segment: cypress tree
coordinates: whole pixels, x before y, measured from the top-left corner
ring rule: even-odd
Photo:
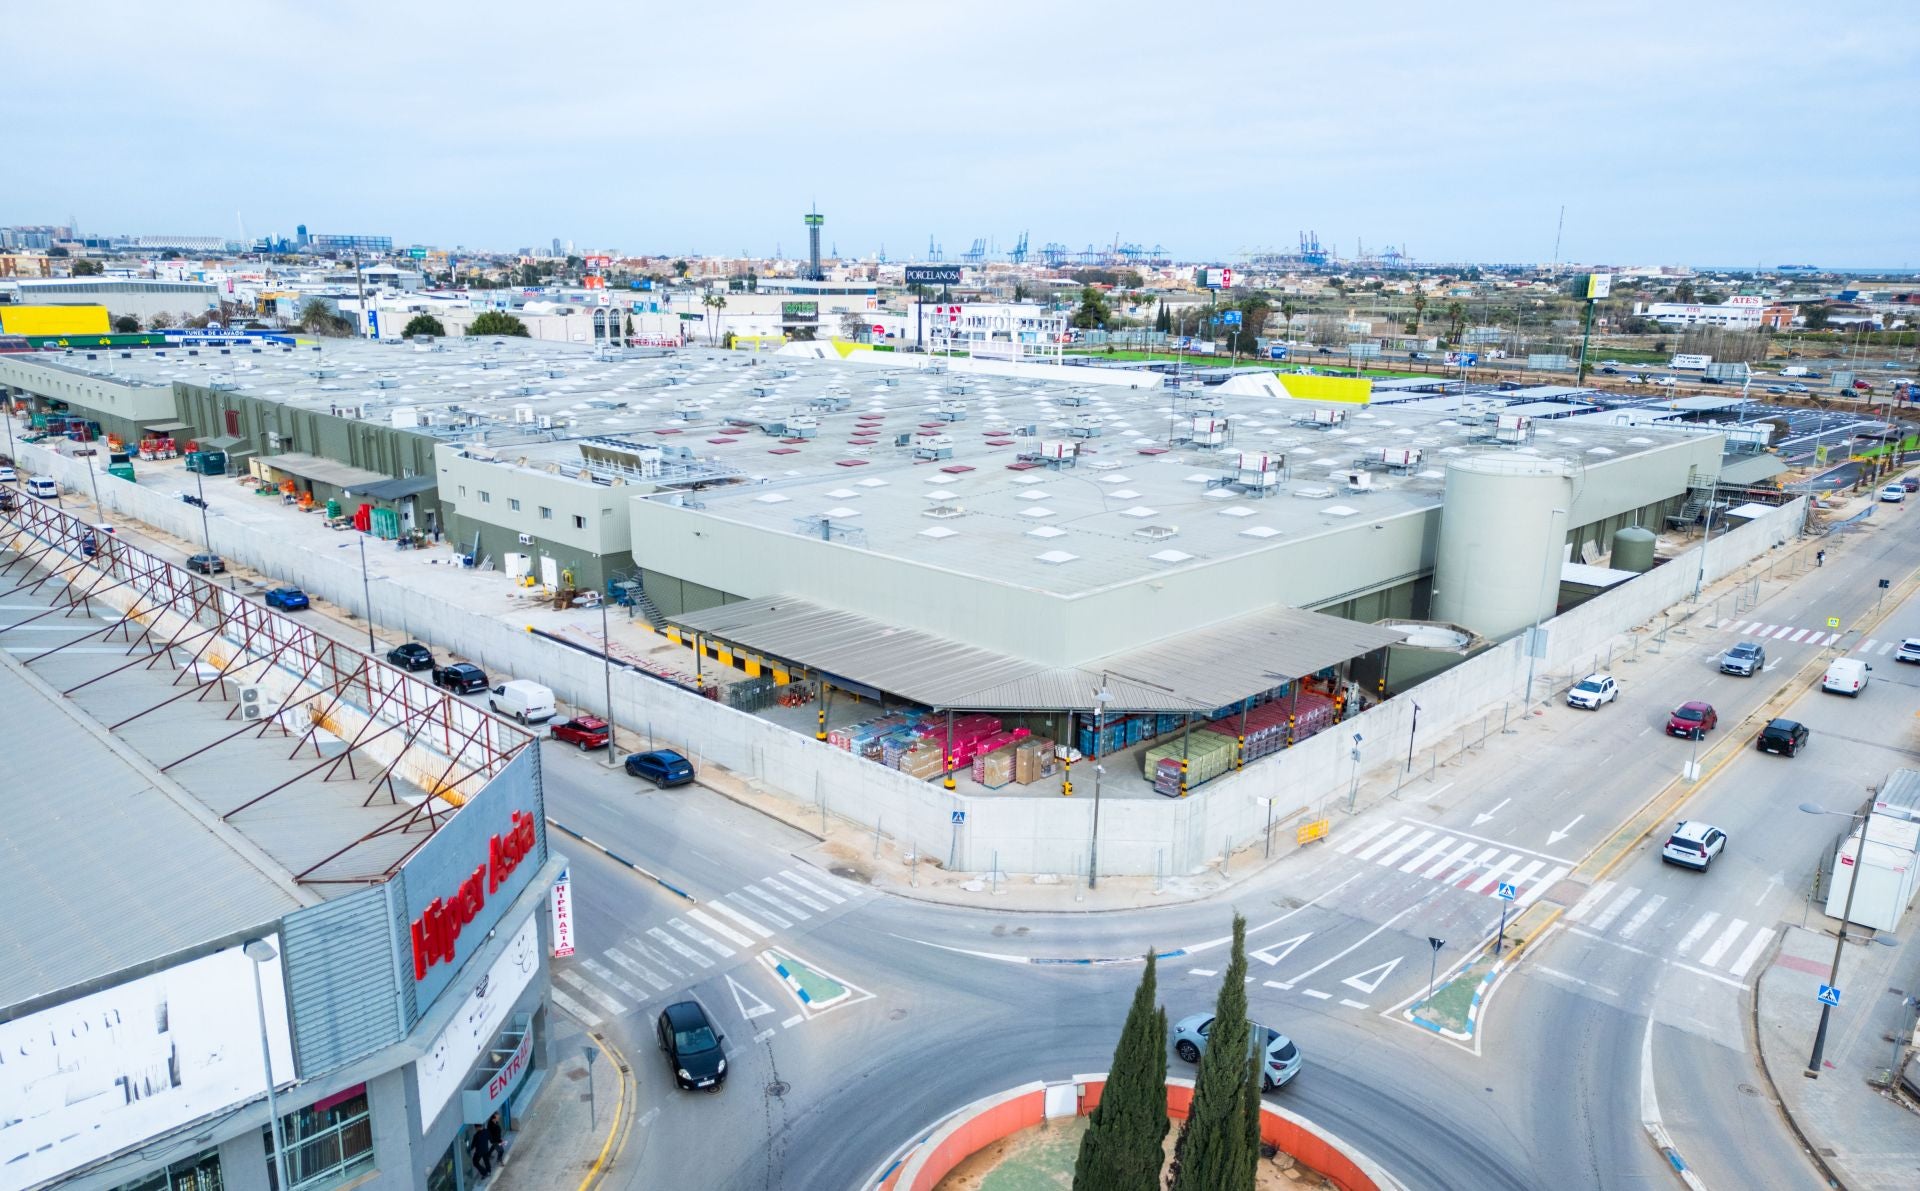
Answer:
[[[1174,1177],[1169,1191],[1252,1191],[1256,1149],[1249,1149],[1246,1119],[1250,1037],[1246,998],[1245,919],[1236,913],[1233,922],[1232,957],[1216,1002],[1216,1010],[1206,1049],[1199,1064],[1191,1107],[1176,1147]]]
[[[1169,1126],[1166,1104],[1166,1050],[1167,1022],[1165,1011],[1155,1004],[1157,993],[1155,956],[1148,952],[1144,971],[1118,1043],[1101,1100],[1090,1119],[1078,1153],[1073,1184],[1084,1191],[1158,1191],[1164,1158],[1163,1141]]]

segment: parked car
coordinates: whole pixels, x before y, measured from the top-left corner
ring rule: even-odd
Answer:
[[[1912,663],[1920,663],[1920,638],[1907,638],[1902,640],[1899,647],[1894,656],[1895,662]]]
[[[10,466],[0,466],[0,482],[11,483],[18,483],[18,476],[14,467]]]
[[[1771,394],[1782,395],[1789,393],[1790,391],[1786,386],[1780,385],[1771,385],[1766,387],[1766,392]]]
[[[624,768],[628,774],[650,781],[658,787],[676,786],[694,781],[695,772],[691,762],[674,750],[660,749],[631,755],[625,759]]]
[[[556,714],[556,706],[552,690],[545,685],[527,680],[510,680],[492,688],[489,706],[497,713],[511,716],[522,724],[544,723]]]
[[[28,495],[37,499],[58,501],[60,493],[59,485],[53,480],[46,477],[34,476],[27,479],[25,486]]]
[[[1589,675],[1568,691],[1567,704],[1572,707],[1593,710],[1616,699],[1618,694],[1618,684],[1610,674],[1596,673]]]
[[[310,598],[301,590],[293,586],[269,590],[263,597],[266,605],[288,611],[307,609],[310,605]]]
[[[1763,646],[1755,642],[1740,642],[1722,656],[1719,669],[1722,673],[1750,676],[1765,670],[1765,652]]]
[[[1802,394],[1809,392],[1808,386],[1802,383],[1789,383],[1786,388],[1789,393]],[[1807,375],[1816,375],[1810,373]]]
[[[1872,669],[1871,665],[1857,658],[1841,657],[1830,663],[1822,679],[1822,690],[1831,693],[1840,693],[1856,698],[1868,683],[1868,676]]]
[[[188,557],[185,565],[189,571],[211,575],[218,573],[224,573],[226,569],[223,559],[218,554],[198,553]]]
[[[1902,503],[1908,491],[1902,483],[1893,483],[1884,486],[1879,492],[1879,500],[1888,503]]]
[[[1717,713],[1711,704],[1701,701],[1689,701],[1676,708],[1670,715],[1666,728],[1669,735],[1693,739],[1703,738],[1706,733],[1717,727]]]
[[[1297,1046],[1284,1034],[1250,1021],[1251,1045],[1264,1055],[1261,1063],[1262,1091],[1270,1091],[1284,1085],[1298,1074],[1303,1061]],[[1205,1051],[1214,1018],[1213,1014],[1195,1014],[1182,1019],[1175,1024],[1173,1034],[1175,1051],[1184,1061],[1197,1064]]]
[[[415,642],[410,642],[393,648],[386,655],[386,660],[391,664],[411,672],[434,668],[435,662],[432,653],[425,645]]]
[[[1724,849],[1728,837],[1721,830],[1707,823],[1696,821],[1683,821],[1678,823],[1663,847],[1661,854],[1663,861],[1706,871],[1712,862]]]
[[[485,673],[479,666],[466,662],[451,662],[447,665],[433,668],[431,677],[434,685],[461,695],[476,693],[487,689],[489,684]]]
[[[575,744],[582,751],[609,746],[611,735],[610,726],[606,721],[594,716],[584,715],[575,717],[551,729],[551,737],[556,741]]]
[[[1806,726],[1790,719],[1776,718],[1765,726],[1757,739],[1758,751],[1780,754],[1792,758],[1807,745],[1810,733]]]
[[[1920,477],[1910,475],[1901,478],[1899,482],[1903,489],[1908,493],[1920,492]]]
[[[697,1001],[690,1000],[668,1005],[659,1015],[656,1026],[657,1040],[679,1087],[690,1090],[704,1089],[713,1092],[719,1091],[725,1080],[724,1036],[714,1029],[703,1007]]]

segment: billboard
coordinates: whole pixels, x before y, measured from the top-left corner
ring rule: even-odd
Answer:
[[[0,1181],[9,1187],[23,1187],[47,1180],[185,1125],[266,1095],[252,962],[238,945],[0,1025]],[[276,1083],[291,1083],[295,1074],[280,955],[259,970]],[[280,952],[278,934],[265,937]]]
[[[1596,273],[1583,275],[1576,289],[1576,296],[1589,301],[1604,299],[1610,295],[1612,274]]]
[[[910,265],[905,268],[905,284],[952,285],[961,283],[962,267],[958,265]]]
[[[1201,282],[1204,287],[1217,289],[1230,289],[1233,285],[1233,269],[1228,266],[1218,268],[1206,268],[1201,271]]]
[[[486,973],[464,991],[464,999],[449,1022],[415,1064],[422,1128],[428,1127],[465,1081],[467,1072],[498,1033],[514,1003],[531,982],[540,965],[537,916],[530,914]]]
[[[0,305],[0,333],[34,336],[73,336],[111,333],[111,328],[107,308],[103,305]]]
[[[814,301],[783,301],[781,307],[782,321],[818,321],[818,303]]]

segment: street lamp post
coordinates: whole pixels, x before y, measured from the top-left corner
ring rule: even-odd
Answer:
[[[1347,811],[1352,814],[1357,798],[1358,773],[1360,764],[1360,748],[1363,738],[1359,732],[1352,735],[1353,745],[1351,752],[1351,757],[1353,764],[1352,781]]]
[[[377,648],[374,633],[371,609],[370,583],[365,552],[365,532],[358,534],[358,545],[363,574],[363,592],[364,604],[363,609],[366,619],[369,652],[374,653]]]
[[[204,498],[204,479],[202,473],[196,470],[194,473],[196,477],[196,494],[203,526],[203,543],[208,554],[213,554],[210,536],[210,528],[208,520],[207,504]]]
[[[1706,515],[1702,545],[1700,549],[1700,556],[1692,598],[1697,601],[1704,583],[1704,574],[1707,551],[1711,538],[1711,526],[1717,501],[1717,481],[1710,491],[1709,504]]]
[[[1850,815],[1846,812],[1831,811],[1812,803],[1801,803],[1798,808],[1803,812],[1813,814],[1834,814],[1858,819],[1860,827],[1855,849],[1853,871],[1849,878],[1848,892],[1844,905],[1828,982],[1829,987],[1838,987],[1840,961],[1847,934],[1854,894],[1857,889],[1860,872],[1864,859],[1864,846],[1868,814]],[[1807,1078],[1817,1079],[1820,1075],[1832,1006],[1823,1000],[1818,1025],[1808,1066],[1803,1073]]]
[[[94,457],[98,448],[89,442],[88,447],[87,461],[90,483],[96,515],[102,522],[106,521],[104,510],[100,501]]]
[[[1544,609],[1536,603],[1536,616],[1528,640],[1528,668],[1525,692],[1525,707],[1530,709],[1535,667],[1540,646],[1539,641],[1540,626]],[[1541,585],[1543,589],[1547,586],[1550,568],[1558,551],[1558,543],[1555,551],[1544,558]],[[1567,509],[1553,507],[1550,511],[1550,531],[1553,518],[1566,515]],[[1558,583],[1554,587],[1554,603],[1557,611]]]
[[[288,1187],[283,1133],[277,1103],[265,1014],[260,970],[263,964],[274,959],[277,953],[272,944],[263,939],[255,939],[244,944],[243,953],[252,960],[263,1067],[265,1078],[273,1144],[273,1154],[277,1185],[283,1189]]]
[[[1104,767],[1101,759],[1103,741],[1104,713],[1113,696],[1109,688],[1109,679],[1117,672],[1102,670],[1101,675],[1101,686],[1091,694],[1095,704],[1095,728],[1093,740],[1094,802],[1089,856],[1088,889],[1097,887],[1097,853],[1101,784]],[[1121,674],[1127,681],[1181,697],[1173,690],[1155,683]]]

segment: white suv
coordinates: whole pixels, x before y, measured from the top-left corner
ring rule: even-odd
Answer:
[[[1920,638],[1907,638],[1902,640],[1899,647],[1894,656],[1895,662],[1912,663],[1920,663]]]
[[[1705,871],[1724,848],[1728,837],[1717,827],[1699,821],[1683,821],[1678,823],[1663,847],[1661,854],[1663,861]]]
[[[1609,674],[1596,673],[1589,675],[1568,691],[1567,702],[1570,707],[1594,710],[1616,698],[1618,693],[1617,681]]]

